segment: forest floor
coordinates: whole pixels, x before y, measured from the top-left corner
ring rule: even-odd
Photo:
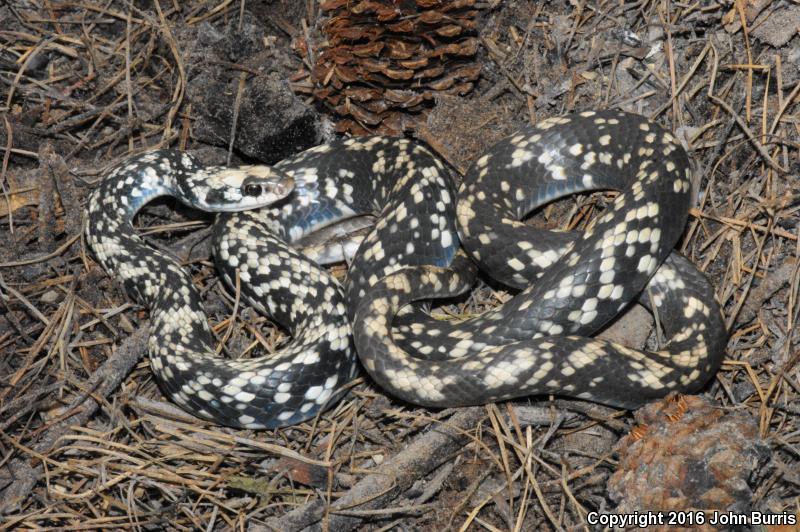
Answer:
[[[370,93],[373,111],[339,107],[315,71],[330,14],[313,1],[11,0],[0,5],[0,353],[0,527],[73,529],[432,530],[589,530],[589,514],[656,510],[759,511],[783,516],[800,514],[800,104],[800,4],[780,1],[754,0],[733,3],[472,1],[436,20],[466,32],[457,84],[414,106],[408,118],[394,106],[383,122],[376,101],[393,97],[381,87]],[[208,163],[274,162],[333,137],[333,130],[393,132],[399,127],[427,144],[448,162],[456,179],[492,143],[525,124],[570,112],[600,108],[622,109],[646,115],[675,133],[693,157],[695,199],[679,249],[711,279],[730,334],[720,374],[697,396],[673,397],[634,413],[575,400],[541,397],[479,407],[434,411],[398,403],[361,377],[342,402],[314,421],[274,431],[235,430],[209,424],[186,414],[163,397],[145,357],[149,318],[100,267],[81,236],[87,197],[108,169],[129,154],[162,147],[191,150]],[[213,330],[231,353],[264,354],[289,339],[265,318],[234,311],[235,300],[218,280],[208,243],[212,219],[164,200],[145,209],[135,224],[148,241],[179,256],[201,288]],[[581,228],[612,196],[599,192],[562,200],[530,219],[550,228]],[[509,299],[509,292],[483,282],[468,301],[442,309],[451,314],[476,313]],[[618,334],[630,339],[650,317],[638,317]],[[694,522],[694,529],[720,528]]]

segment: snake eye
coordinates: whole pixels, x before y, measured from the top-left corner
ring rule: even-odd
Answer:
[[[246,184],[243,189],[244,195],[254,197],[258,197],[262,192],[261,186],[254,184]]]

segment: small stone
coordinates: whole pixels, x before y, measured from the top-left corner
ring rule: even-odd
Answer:
[[[60,300],[60,293],[55,290],[48,290],[40,297],[40,301],[46,304],[54,304]]]

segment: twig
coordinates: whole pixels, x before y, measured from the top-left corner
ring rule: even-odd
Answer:
[[[86,384],[85,392],[79,395],[64,409],[69,415],[48,429],[31,449],[38,454],[47,454],[64,443],[59,440],[71,431],[73,426],[82,426],[93,416],[100,406],[100,398],[105,398],[113,392],[133,368],[145,352],[150,327],[142,327],[125,339],[111,357],[96,371],[92,375]],[[22,456],[14,459],[6,467],[4,478],[0,477],[0,486],[10,483],[3,489],[0,499],[0,514],[17,509],[40,479],[43,472],[43,465],[31,465],[31,457]],[[0,434],[4,440],[13,436]]]
[[[440,465],[462,446],[467,438],[463,433],[485,417],[485,410],[480,407],[472,407],[460,411],[446,422],[420,437],[373,473],[360,481],[343,496],[330,505],[328,519],[324,524],[327,530],[346,531],[355,529],[364,521],[357,516],[339,514],[339,511],[366,510],[385,508],[417,480],[423,477]],[[314,500],[278,518],[269,519],[265,522],[266,528],[255,526],[250,528],[253,532],[267,530],[298,531],[307,527],[317,529],[326,512],[324,501]]]
[[[736,122],[748,138],[751,143],[761,156],[769,165],[769,166],[783,174],[787,173],[788,170],[782,167],[771,157],[763,146],[758,140],[744,121],[725,101],[709,93],[708,98],[721,107],[733,117]]]

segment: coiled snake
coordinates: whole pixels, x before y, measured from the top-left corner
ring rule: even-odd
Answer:
[[[673,390],[694,391],[703,385],[720,366],[726,335],[709,283],[687,260],[671,252],[685,225],[689,203],[689,165],[686,153],[670,134],[640,116],[603,110],[548,120],[499,143],[471,167],[456,197],[441,163],[422,147],[406,140],[376,137],[338,141],[306,151],[273,167],[204,168],[186,153],[153,152],[129,160],[111,172],[89,199],[88,241],[105,270],[118,274],[129,294],[151,311],[150,361],[161,386],[173,400],[196,415],[230,426],[270,428],[307,420],[342,396],[342,386],[357,373],[356,351],[373,379],[392,394],[413,403],[435,406],[475,404],[524,395],[558,393],[631,408]],[[215,258],[223,276],[250,304],[290,331],[294,342],[272,356],[241,361],[215,357],[212,335],[190,276],[165,254],[148,247],[135,233],[130,221],[145,202],[169,194],[195,207],[222,212],[214,226]],[[476,273],[474,264],[457,251],[460,239],[471,258],[491,277],[522,291],[499,308],[462,323],[440,322],[415,312],[396,319],[403,306],[415,300],[456,295],[469,289]],[[328,225],[363,214],[376,214],[379,219],[355,252],[344,289],[313,261],[288,245]],[[518,221],[537,207],[565,195],[598,188],[622,191],[584,234],[544,231]],[[639,351],[588,337],[642,293],[661,318],[668,343],[658,352]]]

